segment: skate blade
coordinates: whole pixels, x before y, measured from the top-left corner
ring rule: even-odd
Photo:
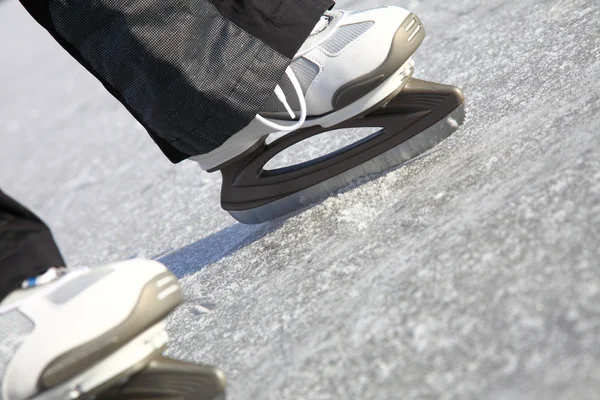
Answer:
[[[225,374],[219,368],[183,362],[157,356],[149,362],[144,370],[99,395],[96,400],[140,400],[144,399],[161,400],[224,400],[227,381]]]
[[[221,206],[241,223],[256,224],[282,217],[311,205],[335,193],[360,178],[381,173],[405,163],[428,150],[449,136],[465,121],[464,93],[457,87],[410,78],[404,87],[361,115],[332,127],[313,126],[301,129],[267,144],[264,140],[220,169],[223,179],[221,194]],[[356,128],[379,128],[377,132],[329,154],[295,165],[273,169],[264,169],[268,162],[287,149],[313,137],[335,130]]]
[[[244,224],[258,224],[286,216],[315,204],[327,198],[361,178],[382,173],[405,164],[434,147],[447,138],[463,124],[466,116],[464,102],[446,117],[434,125],[397,146],[366,162],[325,181],[295,193],[289,196],[252,209],[236,211],[228,211],[232,217]]]

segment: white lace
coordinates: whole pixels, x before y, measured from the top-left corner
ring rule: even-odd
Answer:
[[[293,125],[281,125],[273,122],[259,115],[256,117],[260,122],[269,127],[277,130],[281,132],[290,132],[300,128],[305,122],[307,115],[307,106],[301,86],[296,76],[291,67],[287,67],[286,72],[297,94],[300,105],[300,119]],[[274,92],[279,100],[284,106],[292,120],[295,120],[296,116],[288,102],[286,96],[279,84],[277,85]],[[323,15],[310,34],[313,35],[323,31],[328,26],[331,21],[331,16]]]
[[[306,120],[307,114],[307,106],[301,86],[293,70],[288,66],[286,70],[286,73],[290,80],[297,94],[300,105],[300,112],[301,112],[299,120],[294,125],[281,125],[273,122],[259,115],[255,116],[259,121],[265,125],[280,132],[290,132],[300,128]],[[283,91],[278,84],[275,89],[275,93],[279,100],[285,107],[292,120],[296,118],[295,114],[292,110]]]

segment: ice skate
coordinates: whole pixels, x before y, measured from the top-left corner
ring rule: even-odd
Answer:
[[[95,269],[51,270],[43,276],[24,282],[24,289],[13,292],[0,305],[0,400],[137,399],[220,399],[224,397],[225,377],[219,369],[166,359],[161,356],[168,340],[165,328],[165,317],[183,300],[177,279],[161,264],[153,261],[132,260]]]
[[[412,79],[414,64],[411,57],[424,39],[425,29],[417,16],[399,7],[385,7],[361,12],[327,12],[296,56],[281,83],[255,120],[247,127],[211,153],[193,158],[207,171],[221,171],[223,178],[221,202],[223,208],[239,221],[252,224],[269,221],[310,205],[363,176],[380,173],[406,162],[434,146],[453,132],[464,121],[463,94],[456,88]],[[277,169],[266,169],[265,165],[282,151],[313,136],[340,129],[367,127],[383,129],[365,139],[323,157],[296,165]],[[267,142],[268,135],[277,132],[292,132],[271,143]]]
[[[223,182],[221,197],[222,207],[240,222],[251,224],[269,221],[306,207],[348,185],[360,177],[381,173],[407,162],[430,149],[452,134],[465,120],[464,97],[461,90],[455,87],[410,78],[400,94],[384,100],[381,107],[376,107],[365,115],[341,123],[332,127],[315,126],[302,129],[280,138],[269,144],[264,139],[251,149],[222,168]],[[299,142],[330,130],[375,127],[383,129],[362,140],[330,154],[298,165],[270,170],[264,169],[265,165],[279,153]]]

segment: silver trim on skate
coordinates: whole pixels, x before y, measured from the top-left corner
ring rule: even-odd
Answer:
[[[393,168],[401,166],[434,147],[455,132],[464,122],[466,116],[464,103],[441,121],[394,148],[372,159],[341,174],[311,187],[265,205],[252,209],[240,211],[228,211],[239,222],[250,224],[257,224],[273,220],[310,206],[334,194],[358,179],[369,175],[380,174]]]

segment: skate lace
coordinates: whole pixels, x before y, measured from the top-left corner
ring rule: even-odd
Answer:
[[[305,122],[307,115],[307,107],[303,92],[299,82],[293,70],[288,66],[286,73],[290,80],[297,94],[300,105],[300,118],[296,123],[290,126],[275,123],[259,115],[255,116],[259,121],[270,128],[275,129],[281,132],[290,132],[300,128]],[[287,100],[287,99],[280,85],[277,85],[274,91],[279,101],[282,103],[292,120],[296,119],[296,116]],[[313,35],[321,32],[327,28],[332,19],[329,15],[323,15],[313,29],[310,35]]]
[[[299,129],[303,125],[306,120],[307,114],[307,107],[303,92],[300,83],[292,69],[288,66],[285,72],[290,80],[298,97],[300,108],[300,118],[294,125],[283,125],[275,123],[259,115],[255,116],[259,121],[265,125],[280,132],[290,132]],[[280,102],[282,103],[293,121],[296,117],[296,116],[288,102],[284,92],[278,84],[275,89],[275,93]]]

